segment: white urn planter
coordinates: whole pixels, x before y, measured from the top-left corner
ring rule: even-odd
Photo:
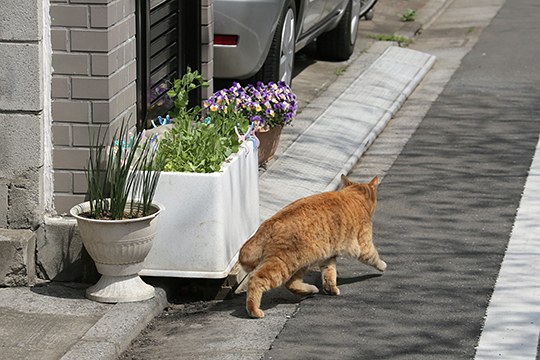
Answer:
[[[76,218],[84,246],[94,261],[98,271],[102,276],[97,283],[86,290],[86,297],[92,300],[106,303],[129,302],[146,300],[155,296],[155,289],[142,281],[138,274],[143,267],[143,263],[152,246],[152,242],[157,229],[158,217],[163,210],[163,206],[152,202],[152,213],[146,217],[120,220],[96,220],[80,215],[90,211],[90,203],[86,202],[75,206],[70,211],[71,215]]]
[[[197,173],[162,172],[153,198],[168,210],[162,214],[153,246],[145,261],[141,275],[172,277],[201,278],[223,278],[227,276],[237,260],[239,249],[256,230],[259,224],[258,157],[253,143],[249,141],[242,144],[238,153],[232,155],[222,166],[220,172],[203,174]]]

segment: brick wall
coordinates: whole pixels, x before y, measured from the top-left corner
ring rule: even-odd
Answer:
[[[60,214],[67,213],[71,207],[85,199],[86,184],[83,170],[88,159],[90,132],[94,131],[101,125],[115,127],[124,119],[129,119],[133,125],[136,120],[136,79],[135,0],[52,0],[50,8],[53,76],[52,83],[52,128],[54,143],[53,157],[54,177],[54,202],[56,211]]]
[[[134,125],[136,117],[136,79],[135,0],[51,0],[51,35],[53,52],[52,107],[54,150],[53,154],[55,201],[56,211],[60,214],[68,212],[71,206],[84,200],[86,191],[85,177],[83,171],[88,154],[89,128],[94,130],[101,124],[110,124],[114,127],[123,119],[130,118]],[[202,98],[207,99],[213,91],[213,0],[201,0],[202,75],[211,86],[203,89]]]
[[[201,44],[201,50],[202,74],[205,80],[209,83],[209,87],[202,90],[202,98],[205,99],[209,98],[212,94],[214,90],[213,81],[214,72],[213,61],[214,19],[213,0],[201,0]]]

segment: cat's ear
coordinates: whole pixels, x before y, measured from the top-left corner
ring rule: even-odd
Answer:
[[[374,188],[377,188],[379,182],[378,180],[378,176],[376,176],[370,181],[369,185]]]
[[[344,187],[351,185],[352,183],[343,173],[341,176],[341,186]]]

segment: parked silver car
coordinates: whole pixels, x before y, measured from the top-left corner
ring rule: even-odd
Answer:
[[[294,54],[316,39],[318,55],[325,59],[341,61],[348,60],[354,49],[359,18],[370,11],[377,0],[214,0],[214,77],[219,78],[267,82],[280,80],[291,84]]]

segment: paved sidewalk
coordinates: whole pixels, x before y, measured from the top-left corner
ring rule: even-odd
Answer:
[[[265,218],[285,204],[299,197],[336,187],[336,177],[350,169],[428,71],[435,60],[431,55],[376,42],[367,52],[351,63],[346,76],[340,78],[321,94],[312,100],[295,121],[298,125],[284,136],[276,157],[261,176],[261,212]],[[101,304],[84,299],[84,284],[49,283],[31,288],[0,288],[0,359],[116,359],[147,324],[167,306],[166,291],[158,288],[156,298],[142,302],[123,304]],[[425,4],[416,23],[404,26],[403,31],[411,35],[445,6],[445,0],[423,0]],[[266,325],[279,329],[286,319],[283,308],[276,307],[267,313]],[[324,162],[319,154],[326,154]],[[261,341],[272,341],[272,337]],[[355,78],[349,74],[359,74]]]

